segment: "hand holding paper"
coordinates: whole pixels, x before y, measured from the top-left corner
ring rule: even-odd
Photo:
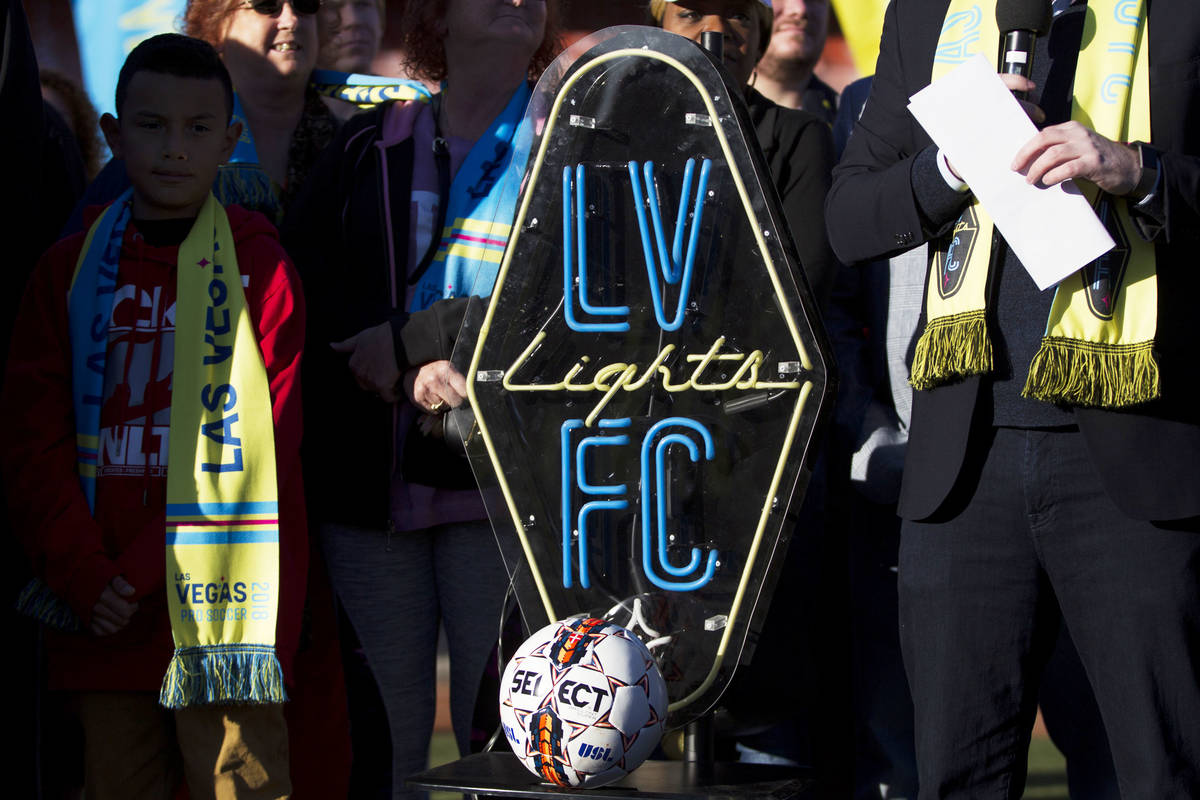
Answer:
[[[1140,174],[1140,164],[1137,151],[1127,145],[1116,143],[1074,120],[1042,130],[1020,149],[1013,161],[1012,169],[1025,175],[1028,183],[1050,185],[1074,178],[1087,179],[1108,193],[1119,196],[1127,194],[1135,188]]]
[[[946,155],[991,216],[1008,243],[1041,289],[1048,288],[1115,246],[1078,187],[1069,181],[1048,187],[1030,185],[1012,166],[1021,149],[1038,134],[1036,127],[985,58],[979,54],[910,98],[910,111]]]

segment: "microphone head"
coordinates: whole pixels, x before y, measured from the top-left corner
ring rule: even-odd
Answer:
[[[1048,32],[1052,16],[1052,0],[998,0],[995,11],[997,24],[1002,34],[1017,30],[1031,31],[1042,37]]]

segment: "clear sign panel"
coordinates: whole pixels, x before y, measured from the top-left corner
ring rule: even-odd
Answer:
[[[801,497],[808,476],[814,428],[832,403],[827,348],[788,233],[737,92],[703,52],[687,39],[650,28],[621,26],[587,38],[559,58],[538,85],[529,112],[536,120],[517,215],[489,303],[468,319],[455,359],[468,378],[475,419],[467,444],[495,526],[515,534],[523,560],[512,564],[529,628],[578,613],[601,616],[632,629],[651,647],[668,682],[673,728],[711,708],[731,676],[748,635],[761,621],[787,537],[786,510]]]

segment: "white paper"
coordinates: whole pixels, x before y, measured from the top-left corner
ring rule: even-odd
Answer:
[[[1040,289],[1047,289],[1114,247],[1114,242],[1072,180],[1049,188],[1029,185],[1023,176],[1009,168],[1016,153],[1038,130],[983,55],[976,55],[910,98],[909,110],[962,176]]]

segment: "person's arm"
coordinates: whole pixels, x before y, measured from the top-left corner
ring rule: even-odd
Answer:
[[[403,376],[411,369],[439,361],[448,361],[469,303],[478,302],[480,298],[457,298],[435,302],[430,308],[412,314],[400,307],[371,319],[364,314],[362,327],[349,336],[335,325],[334,316],[339,310],[337,287],[348,278],[339,235],[353,178],[362,158],[373,158],[375,153],[362,151],[372,135],[371,127],[383,124],[386,111],[356,116],[343,129],[318,162],[302,195],[297,200],[284,226],[284,244],[294,259],[312,300],[309,330],[309,363],[325,375],[347,368],[363,391],[377,395],[386,402],[395,402],[403,398]]]
[[[1200,158],[1166,151],[1147,142],[1141,153],[1136,146],[1112,141],[1078,122],[1072,121],[1043,129],[1020,149],[1014,157],[1012,169],[1025,173],[1027,182],[1054,185],[1073,178],[1088,181],[1111,195],[1128,198],[1140,234],[1147,240],[1162,239],[1169,242],[1177,235],[1194,236],[1200,221]],[[1154,180],[1143,180],[1144,161],[1154,165]]]
[[[324,346],[342,331],[334,331],[343,293],[339,290],[347,271],[343,262],[346,257],[343,232],[346,195],[354,179],[356,157],[371,158],[373,153],[361,153],[354,143],[373,135],[372,127],[380,122],[378,114],[359,114],[342,127],[335,138],[316,161],[303,188],[290,209],[280,229],[282,243],[307,291],[315,294],[308,306],[308,335],[310,343]]]
[[[407,315],[402,325],[394,325],[397,363],[402,371],[412,367],[439,360],[450,360],[461,328],[469,309],[475,309],[487,300],[476,296],[467,296],[436,301],[429,308]]]
[[[1143,235],[1149,238],[1161,237],[1166,243],[1196,242],[1200,237],[1200,156],[1168,151],[1159,151],[1159,179],[1154,198],[1133,212],[1142,227]]]
[[[872,83],[872,78],[868,76],[856,80],[849,84],[843,89],[832,129],[836,158],[840,160],[853,129],[862,111]]]
[[[929,80],[929,64],[908,63],[917,53],[932,52],[930,37],[936,40],[937,28],[913,14],[901,14],[900,5],[909,10],[914,4],[892,2],[886,12],[876,71],[866,104],[835,170],[826,206],[826,215],[832,247],[843,263],[857,263],[901,252],[944,233],[965,207],[970,194],[953,190],[938,172],[938,150],[928,140],[908,111],[908,96]]]
[[[100,527],[93,518],[78,478],[77,448],[72,395],[71,358],[66,305],[67,290],[82,238],[56,244],[41,260],[23,298],[12,338],[0,405],[6,421],[2,431],[3,473],[12,524],[30,557],[35,574],[68,605],[86,626],[91,623],[96,603],[122,569],[106,552]]]
[[[778,186],[784,215],[791,232],[803,270],[820,308],[826,309],[833,286],[837,263],[829,244],[825,223],[825,199],[831,184],[831,172],[834,162],[832,137],[829,128],[814,117],[801,127],[784,157],[788,164],[786,183]]]

